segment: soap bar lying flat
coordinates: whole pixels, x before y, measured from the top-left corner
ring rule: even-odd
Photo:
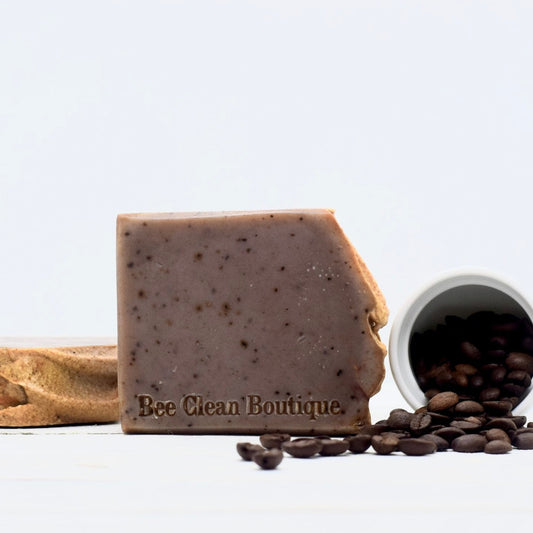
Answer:
[[[386,323],[388,313],[382,296],[367,268],[346,238],[330,210],[270,211],[266,212],[119,215],[117,223],[119,393],[122,425],[124,432],[170,433],[226,433],[249,434],[281,431],[296,434],[350,434],[369,421],[368,399],[378,391],[384,376],[385,349],[376,332]]]
[[[64,339],[27,339],[5,338],[0,340],[0,427],[48,426],[70,424],[87,424],[117,421],[119,417],[117,383],[117,350],[114,344],[94,344],[98,340]]]

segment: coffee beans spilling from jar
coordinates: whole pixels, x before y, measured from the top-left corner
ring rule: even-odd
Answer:
[[[464,397],[481,403],[505,400],[514,407],[522,400],[531,383],[533,372],[533,326],[529,319],[522,319],[510,314],[498,314],[487,311],[481,311],[470,315],[465,319],[455,316],[446,316],[444,324],[440,324],[434,329],[413,335],[410,345],[411,364],[419,386],[429,399],[440,391],[453,391]]]
[[[279,465],[283,457],[283,452],[295,458],[309,458],[319,456],[334,456],[347,453],[362,454],[371,448],[377,455],[388,455],[397,452],[411,456],[420,456],[448,450],[465,453],[484,452],[488,454],[502,454],[510,452],[514,448],[525,450],[533,449],[533,423],[526,424],[526,417],[513,415],[510,409],[505,413],[499,411],[497,415],[480,407],[477,402],[461,399],[454,391],[445,391],[435,395],[428,406],[411,413],[403,409],[394,409],[386,420],[362,427],[358,434],[342,438],[333,438],[328,436],[292,438],[288,435],[269,434],[261,436],[263,446],[250,443],[237,443],[237,451],[245,461],[255,461],[261,468],[272,469]],[[266,443],[276,445],[271,448],[263,447]],[[276,450],[276,454],[273,458],[267,453]]]
[[[261,468],[273,469],[281,462],[284,452],[297,458],[340,455],[346,453],[361,454],[372,448],[377,455],[387,455],[399,452],[405,455],[420,456],[448,450],[463,453],[505,454],[514,449],[533,450],[533,423],[527,423],[526,417],[513,415],[512,409],[527,395],[533,374],[533,326],[530,321],[512,315],[481,311],[464,319],[449,315],[436,329],[413,335],[410,348],[412,367],[418,383],[428,399],[427,405],[411,413],[403,409],[393,409],[387,419],[361,428],[358,434],[341,439],[324,436],[291,439],[287,434],[264,434],[260,439],[262,446],[248,443],[237,443],[238,452],[246,460],[254,460]],[[276,460],[264,458],[270,448],[277,450]]]

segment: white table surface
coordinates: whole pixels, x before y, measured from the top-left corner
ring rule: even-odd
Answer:
[[[533,514],[533,451],[514,450],[506,456],[446,452],[424,457],[378,456],[372,453],[305,460],[286,457],[276,471],[261,471],[255,464],[242,461],[235,451],[236,443],[243,440],[256,442],[258,437],[208,436],[123,435],[119,424],[29,429],[1,429],[2,467],[0,477],[0,516],[2,531],[28,531],[32,528],[48,531],[110,531],[119,527],[125,531],[143,531],[158,526],[164,531],[199,531],[214,528],[265,532],[275,526],[285,530],[329,531],[333,526],[358,531],[376,530],[443,531],[473,527],[479,531],[511,531],[513,526],[529,528]],[[381,390],[371,403],[374,420],[385,417],[390,409],[404,405],[389,373]]]

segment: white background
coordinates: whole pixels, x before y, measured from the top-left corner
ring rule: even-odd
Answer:
[[[467,264],[497,270],[532,294],[533,118],[533,5],[529,2],[429,1],[325,2],[99,1],[0,1],[0,328],[2,335],[115,335],[115,216],[119,212],[335,207],[340,223],[371,269],[387,297],[392,314],[413,290],[442,270]]]
[[[413,290],[445,269],[468,265],[484,267],[508,277],[529,297],[533,292],[532,258],[533,152],[533,3],[525,1],[218,1],[0,1],[0,335],[5,336],[114,336],[116,332],[115,260],[115,217],[120,212],[271,209],[301,207],[333,207],[343,228],[373,272],[388,301],[392,318]],[[377,414],[402,402],[389,376],[377,401]]]

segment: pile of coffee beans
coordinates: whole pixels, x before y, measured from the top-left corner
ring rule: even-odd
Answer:
[[[412,335],[410,346],[411,364],[419,386],[428,398],[441,391],[453,391],[462,396],[481,402],[504,400],[510,401],[514,407],[521,401],[530,385],[533,372],[533,326],[529,319],[522,319],[510,314],[499,314],[488,311],[481,311],[470,315],[465,319],[452,315],[445,317],[444,324],[440,324],[434,329]]]
[[[362,428],[359,435],[347,438],[361,443],[361,447],[368,442],[368,446],[363,451],[372,446],[379,455],[400,451],[408,455],[419,455],[451,449],[458,452],[483,452],[491,454],[507,453],[514,447],[518,449],[533,449],[533,423],[527,423],[526,416],[516,416],[512,414],[512,404],[508,400],[492,401],[480,403],[474,400],[462,398],[454,391],[443,391],[432,396],[427,405],[411,413],[403,409],[393,409],[387,419]],[[423,441],[432,443],[434,448],[422,446]]]
[[[527,423],[526,416],[515,416],[512,411],[528,392],[533,374],[533,326],[530,321],[508,314],[480,311],[465,319],[450,315],[435,329],[413,335],[410,346],[411,364],[418,383],[428,400],[427,405],[411,413],[403,409],[393,409],[387,419],[361,428],[358,434],[341,439],[325,436],[294,438],[287,434],[268,434],[260,437],[261,444],[237,443],[237,451],[244,460],[254,461],[263,469],[275,469],[283,459],[283,452],[297,458],[309,458],[317,455],[334,456],[346,453],[361,454],[372,448],[376,454],[385,455],[400,452],[405,455],[418,456],[449,450],[464,453],[506,454],[514,448],[525,450],[533,450],[533,423]]]
[[[292,438],[287,434],[265,434],[260,437],[261,445],[244,442],[237,444],[237,451],[244,461],[255,461],[262,469],[275,469],[283,460],[283,452],[296,458],[310,458],[314,456],[337,456],[345,453],[360,454],[372,448],[377,455],[387,455],[398,452],[411,456],[419,456],[449,450],[466,453],[484,452],[490,454],[504,454],[515,448],[525,450],[533,449],[533,422],[526,423],[526,416],[512,415],[510,401],[489,401],[487,407],[473,400],[461,399],[455,391],[444,391],[433,396],[427,406],[411,412],[401,409],[393,409],[387,419],[362,427],[358,434],[341,439],[325,436]]]
[[[327,436],[291,438],[289,434],[279,434],[265,434],[260,437],[261,445],[243,442],[237,444],[237,451],[243,460],[248,461],[253,461],[262,468],[270,470],[276,468],[282,460],[284,452],[296,458],[309,458],[317,455],[326,456],[332,456],[341,455],[349,449],[349,440],[333,438]]]

